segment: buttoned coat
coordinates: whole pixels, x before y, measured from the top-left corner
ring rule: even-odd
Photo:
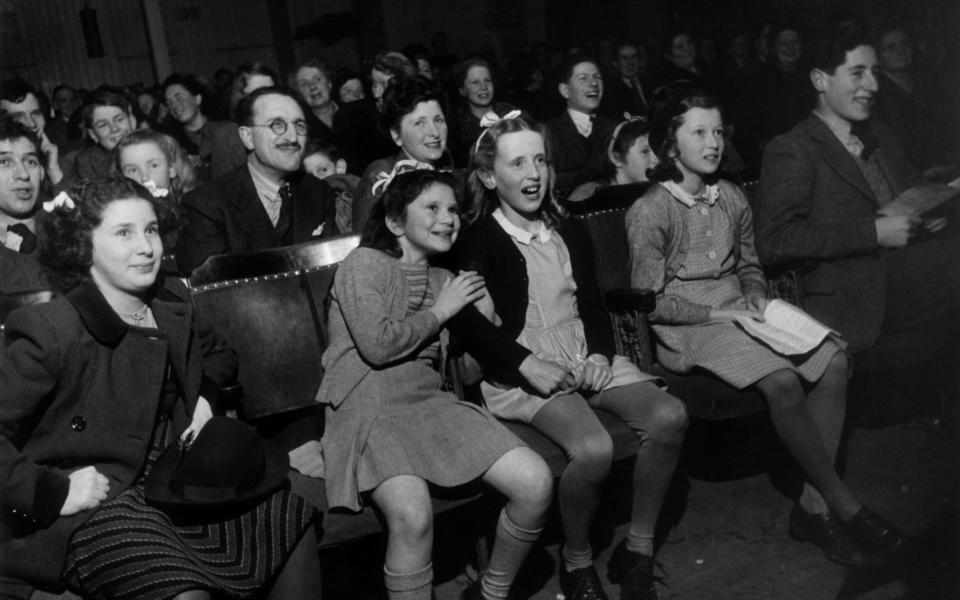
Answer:
[[[333,192],[325,182],[302,172],[293,174],[289,177],[293,193],[291,209],[291,229],[286,239],[278,235],[259,197],[248,166],[244,164],[228,174],[190,192],[184,197],[181,208],[185,224],[177,243],[176,253],[179,269],[188,274],[212,255],[253,251],[293,244],[338,234],[335,218],[335,201]]]
[[[875,224],[879,203],[853,156],[819,117],[812,114],[789,132],[772,140],[765,148],[755,217],[758,251],[763,265],[797,268],[801,272],[804,310],[843,334],[854,351],[868,350],[878,339],[885,311],[886,285],[885,254],[878,245]],[[886,176],[894,196],[911,184],[914,175],[899,146],[883,127],[873,127],[880,145],[875,151],[876,163]]]
[[[186,288],[176,279],[164,281],[149,304],[161,331],[149,336],[132,333],[92,283],[85,283],[50,302],[19,309],[9,315],[0,356],[0,388],[4,399],[0,406],[0,572],[40,587],[56,587],[71,533],[91,515],[89,510],[67,517],[58,516],[69,489],[69,473],[92,464],[109,479],[109,501],[131,485],[145,463],[157,417],[165,371],[169,363],[181,397],[172,414],[173,431],[178,434],[188,426],[199,394],[215,404],[219,389],[236,371],[236,356],[210,332],[197,330]]]

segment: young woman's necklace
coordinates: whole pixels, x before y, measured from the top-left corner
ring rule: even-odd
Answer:
[[[145,303],[143,307],[139,310],[128,314],[126,316],[134,321],[135,326],[140,327],[142,323],[146,317],[149,306]]]

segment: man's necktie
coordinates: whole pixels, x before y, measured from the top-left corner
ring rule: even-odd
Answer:
[[[7,231],[7,235],[14,234],[21,238],[19,246],[18,252],[24,254],[32,254],[36,249],[38,244],[37,237],[24,223],[16,223],[8,226]]]
[[[275,229],[281,241],[285,243],[292,242],[288,238],[291,227],[292,193],[292,188],[289,182],[284,181],[280,187],[278,195],[281,201],[281,205],[278,218]]]

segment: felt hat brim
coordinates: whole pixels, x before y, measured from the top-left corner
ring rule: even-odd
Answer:
[[[249,503],[267,495],[281,485],[287,477],[289,466],[289,456],[283,449],[267,440],[262,440],[265,454],[264,475],[255,486],[236,491],[228,496],[216,499],[195,499],[180,495],[170,485],[173,474],[177,468],[179,455],[178,443],[175,439],[163,452],[149,473],[145,486],[145,497],[148,502],[174,508],[223,508]]]

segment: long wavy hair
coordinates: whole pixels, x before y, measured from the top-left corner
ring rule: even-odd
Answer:
[[[67,192],[74,204],[74,208],[58,207],[49,212],[43,211],[38,212],[38,225],[41,229],[39,259],[46,268],[50,279],[58,290],[65,293],[90,278],[93,251],[92,232],[101,224],[104,211],[112,202],[134,198],[145,200],[151,204],[156,214],[164,248],[169,249],[173,247],[178,222],[176,212],[166,198],[156,198],[144,187],[137,182],[123,177],[112,177],[108,179],[76,182]]]
[[[494,212],[501,204],[496,190],[490,190],[482,182],[480,173],[494,173],[494,164],[497,156],[499,139],[506,134],[524,131],[533,131],[543,136],[548,166],[547,192],[541,207],[541,218],[550,227],[556,227],[564,216],[565,212],[556,200],[553,193],[553,185],[554,177],[548,135],[545,127],[525,114],[511,119],[501,119],[481,132],[471,151],[470,158],[471,170],[467,180],[467,186],[471,204],[465,218],[470,224]]]

